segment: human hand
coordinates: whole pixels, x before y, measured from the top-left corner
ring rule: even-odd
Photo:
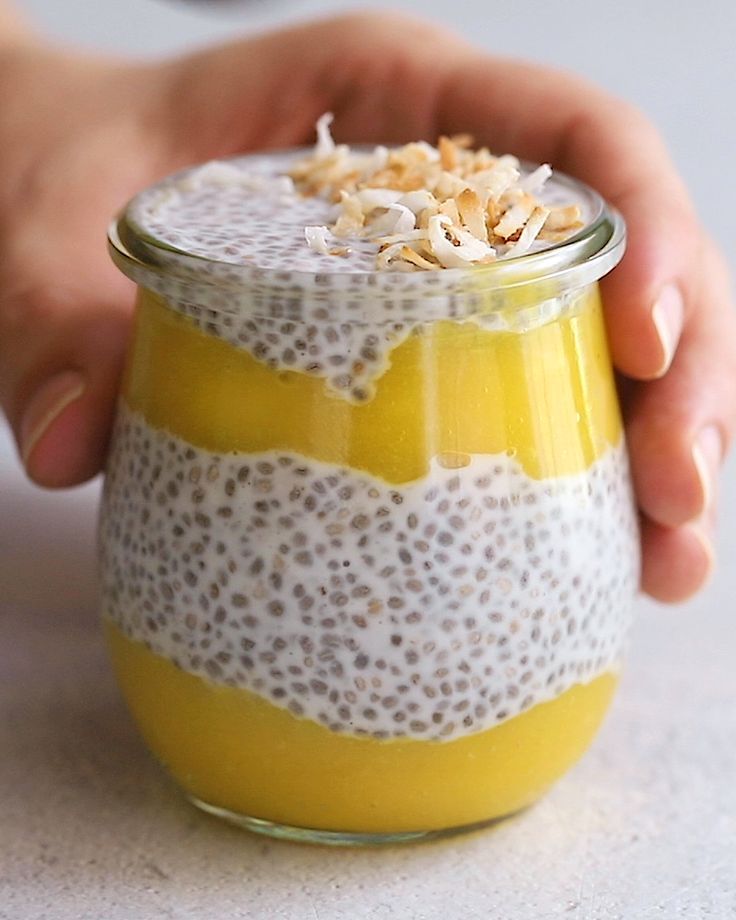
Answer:
[[[133,292],[106,257],[103,234],[110,216],[138,189],[189,163],[250,150],[309,143],[316,118],[327,109],[334,111],[337,139],[388,143],[467,131],[492,149],[551,164],[590,183],[623,212],[629,227],[629,250],[621,266],[605,282],[608,329],[614,363],[626,380],[626,423],[637,495],[642,514],[643,590],[664,601],[682,600],[701,586],[711,568],[717,470],[733,432],[736,411],[736,329],[725,263],[699,223],[659,137],[639,112],[573,76],[490,57],[442,29],[401,16],[361,13],[287,30],[155,65],[138,65],[65,54],[28,44],[0,57],[0,162],[0,400],[16,435],[28,475],[42,486],[66,486],[91,477],[102,465],[128,332]]]

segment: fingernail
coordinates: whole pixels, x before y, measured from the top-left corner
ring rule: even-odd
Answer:
[[[722,438],[718,429],[715,425],[707,425],[697,434],[692,447],[692,456],[702,491],[701,513],[710,507],[712,503],[719,470],[723,454]]]
[[[710,528],[704,522],[699,522],[688,526],[690,532],[700,545],[704,554],[706,566],[701,582],[701,587],[709,580],[715,568],[716,559],[714,546]]]
[[[36,445],[53,422],[67,407],[84,393],[85,383],[82,374],[76,371],[66,371],[56,375],[45,381],[31,398],[22,417],[19,434],[20,451],[22,462],[26,466]]]
[[[659,367],[654,376],[658,377],[663,375],[668,369],[672,362],[683,327],[684,307],[683,297],[678,286],[674,284],[668,284],[661,292],[652,309],[652,318],[660,343],[662,351],[662,356]]]

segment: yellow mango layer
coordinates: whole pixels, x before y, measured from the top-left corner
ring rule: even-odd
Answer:
[[[542,703],[498,726],[448,743],[412,740],[382,741],[339,735],[311,721],[297,718],[246,690],[217,685],[183,671],[129,639],[106,620],[106,635],[122,691],[149,747],[184,789],[204,802],[240,814],[292,826],[338,831],[382,834],[458,827],[507,815],[533,802],[583,754],[600,723],[618,682],[613,673],[605,673],[586,685],[576,685],[551,702]]]
[[[413,335],[390,353],[390,367],[378,382],[377,393],[368,404],[354,405],[329,392],[323,380],[292,371],[276,372],[225,341],[199,332],[188,319],[165,307],[156,296],[143,292],[138,308],[134,350],[123,390],[129,406],[142,412],[151,426],[167,429],[195,445],[215,452],[283,450],[372,473],[391,483],[409,482],[426,474],[431,458],[441,453],[514,453],[529,476],[538,479],[583,471],[620,437],[620,421],[596,285],[582,294],[575,315],[521,334],[483,331],[476,324],[441,321],[425,328],[423,335]]]

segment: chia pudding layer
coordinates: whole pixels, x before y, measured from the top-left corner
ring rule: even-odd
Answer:
[[[299,716],[322,723],[333,731],[385,739],[406,737],[445,741],[484,730],[619,666],[637,580],[637,534],[623,441],[608,450],[584,473],[535,481],[509,455],[439,455],[421,480],[395,485],[356,470],[281,451],[215,454],[149,425],[140,414],[122,406],[117,424],[101,522],[104,611],[123,633],[184,670],[215,683],[246,689]]]

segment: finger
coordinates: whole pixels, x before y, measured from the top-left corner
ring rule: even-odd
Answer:
[[[172,144],[172,156],[181,157],[182,150],[198,159],[260,149],[307,144],[313,140],[315,120],[328,109],[336,113],[335,133],[346,140],[391,143],[425,137],[435,141],[436,111],[445,73],[468,53],[470,46],[447,28],[404,14],[386,10],[379,12],[358,12],[287,28],[182,57],[166,67],[171,110],[179,127]],[[438,68],[432,65],[439,49]]]
[[[8,182],[0,185],[0,382],[0,403],[11,424],[26,471],[38,484],[51,487],[74,485],[97,473],[103,462],[130,321],[134,286],[115,269],[106,252],[105,229],[113,214],[136,190],[166,170],[158,132],[150,130],[143,141],[143,124],[163,124],[165,108],[154,92],[151,74],[140,69],[111,67],[101,63],[55,57],[51,62],[29,63],[23,74],[24,99],[31,98],[38,133],[6,150],[4,163],[14,166]],[[155,103],[163,118],[154,122],[151,116]],[[52,76],[56,93],[49,93]]]
[[[643,557],[641,581],[642,590],[656,600],[668,603],[673,603],[685,601],[703,587],[711,575],[715,564],[712,536],[712,527],[709,521],[704,520],[676,528],[666,528],[645,519],[641,526]]]
[[[667,527],[674,527],[700,517],[715,501],[719,468],[733,434],[736,411],[736,317],[731,306],[729,282],[724,262],[711,244],[704,248],[701,264],[701,295],[707,302],[698,301],[670,371],[664,378],[640,386],[629,406],[627,434],[635,487],[640,507],[651,520]]]
[[[121,286],[111,277],[105,299],[90,300],[89,292],[59,273],[56,285],[22,284],[0,295],[0,400],[16,437],[19,453],[29,477],[41,486],[52,487],[75,485],[93,476],[103,464],[128,335],[130,290],[126,287],[125,296],[114,296]]]

